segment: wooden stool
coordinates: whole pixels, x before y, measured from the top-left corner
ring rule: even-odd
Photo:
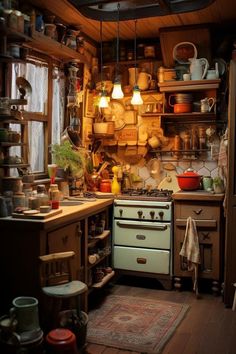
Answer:
[[[234,298],[233,302],[232,309],[234,312],[236,309],[236,283],[233,284],[233,285],[235,289]]]
[[[72,280],[72,268],[71,261],[75,254],[72,250],[67,252],[55,253],[42,256],[39,257],[40,263],[40,279],[42,291],[45,295],[54,299],[53,303],[52,328],[58,327],[58,315],[61,309],[62,305],[62,300],[76,298],[76,306],[77,314],[80,315],[80,295],[86,292],[88,289],[86,284],[78,280]]]

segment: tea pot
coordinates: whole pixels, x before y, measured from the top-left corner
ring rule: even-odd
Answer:
[[[138,76],[138,80],[137,83],[141,91],[142,90],[147,90],[149,87],[150,82],[152,78],[153,77],[149,74],[145,72],[140,72]]]
[[[191,80],[201,80],[205,78],[207,71],[209,67],[209,64],[206,58],[200,58],[198,59],[194,58],[190,58],[189,61],[191,62],[190,67]]]

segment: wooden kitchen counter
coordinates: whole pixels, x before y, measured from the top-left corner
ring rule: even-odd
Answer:
[[[200,201],[222,201],[224,198],[224,193],[220,194],[212,193],[214,192],[209,192],[202,190],[198,190],[194,191],[179,191],[175,193],[172,194],[172,198],[175,200],[179,200]]]
[[[108,199],[97,199],[94,201],[84,202],[83,204],[70,206],[61,206],[60,209],[62,209],[62,213],[56,215],[49,218],[43,219],[22,218],[22,216],[18,218],[9,216],[10,217],[0,218],[0,229],[7,227],[17,229],[28,228],[40,230],[46,230],[72,222],[89,216],[99,211],[100,209],[105,208],[113,204],[113,198]]]

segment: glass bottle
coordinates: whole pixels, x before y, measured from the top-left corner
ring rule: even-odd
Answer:
[[[198,148],[198,141],[199,143],[197,133],[195,128],[193,128],[192,131],[191,136],[192,146],[192,150],[197,150]]]
[[[58,185],[56,184],[51,184],[49,190],[49,197],[52,210],[53,209],[58,209],[60,204],[60,192],[58,188]]]

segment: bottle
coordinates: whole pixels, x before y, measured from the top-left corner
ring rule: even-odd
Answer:
[[[112,171],[114,175],[112,181],[111,188],[111,192],[115,195],[121,194],[120,193],[121,189],[120,185],[118,181],[118,174],[119,168],[117,166],[113,166]]]
[[[197,133],[195,129],[193,127],[191,135],[192,149],[193,150],[197,150],[198,148],[198,141],[199,143]]]
[[[58,185],[56,184],[51,184],[49,190],[49,197],[52,210],[53,209],[58,209],[60,204],[60,192],[58,188]]]
[[[181,144],[181,139],[179,135],[177,133],[174,138],[174,157],[178,158],[180,156]]]
[[[38,185],[37,188],[37,196],[39,200],[39,206],[48,206],[49,204],[49,197],[46,191],[46,189],[45,185]]]

